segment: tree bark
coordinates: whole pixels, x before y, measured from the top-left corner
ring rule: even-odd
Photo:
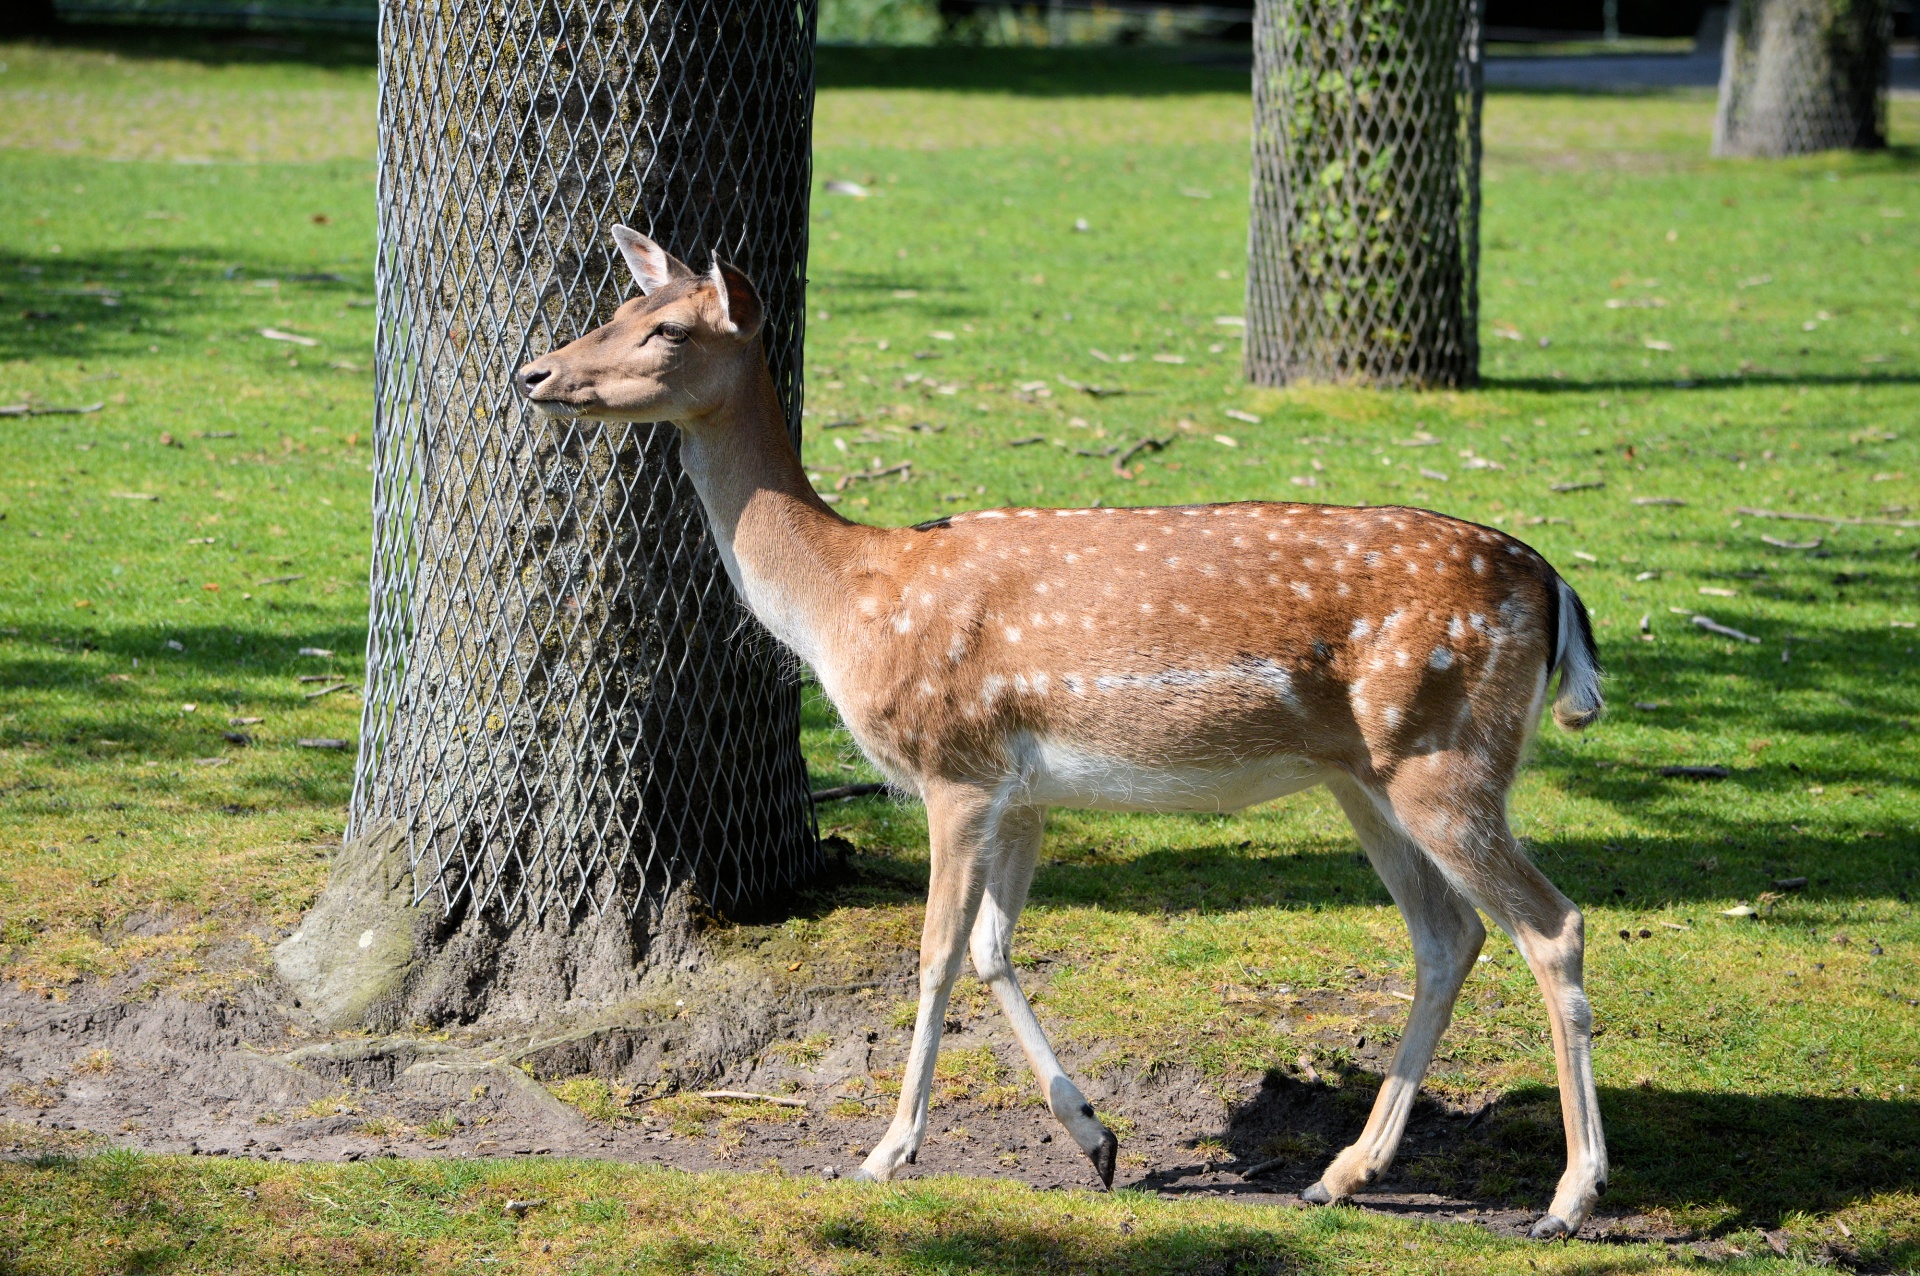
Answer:
[[[1477,0],[1259,0],[1255,23],[1253,186],[1248,282],[1246,373],[1258,384],[1277,385],[1303,380],[1429,385],[1470,385],[1477,377],[1477,288],[1480,122],[1479,10]]]
[[[650,970],[691,960],[690,932],[704,910],[751,910],[801,881],[817,862],[799,733],[796,671],[739,605],[716,559],[669,426],[578,426],[529,414],[510,388],[513,368],[604,320],[635,290],[607,232],[625,221],[697,264],[718,251],[754,275],[768,301],[767,349],[797,434],[812,87],[811,6],[663,0],[601,10],[581,0],[444,0],[437,6],[390,0],[383,16],[375,526],[367,705],[349,834],[323,898],[277,954],[281,974],[323,1025],[379,1027],[541,1017],[633,996]]]
[[[1722,156],[1775,157],[1839,149],[1879,149],[1886,145],[1885,113],[1892,17],[1888,0],[1735,0],[1725,39],[1713,153]]]

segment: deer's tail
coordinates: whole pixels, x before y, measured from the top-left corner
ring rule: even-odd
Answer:
[[[1563,730],[1581,731],[1601,717],[1605,707],[1600,685],[1602,675],[1590,618],[1584,603],[1570,586],[1556,575],[1554,579],[1556,630],[1553,660],[1549,668],[1549,676],[1558,671],[1560,683],[1552,708],[1554,720]]]

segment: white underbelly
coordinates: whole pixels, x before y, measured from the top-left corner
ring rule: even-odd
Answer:
[[[1223,766],[1146,766],[1039,737],[1030,741],[1020,756],[1024,795],[1034,805],[1136,812],[1161,811],[1212,812],[1236,811],[1309,788],[1326,779],[1324,767],[1310,759],[1292,755],[1275,755]]]

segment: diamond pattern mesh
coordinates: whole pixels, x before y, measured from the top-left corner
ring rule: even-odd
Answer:
[[[1886,145],[1886,92],[1891,33],[1890,0],[1741,0],[1732,7],[1725,46],[1714,145],[1716,155],[1783,156],[1846,148],[1873,149]]]
[[[615,221],[637,227],[701,269],[716,251],[754,277],[767,304],[766,349],[798,442],[813,84],[814,0],[384,0],[381,21],[374,521],[367,697],[348,835],[394,821],[407,836],[417,896],[531,917],[653,905],[687,881],[722,912],[756,906],[811,872],[818,856],[805,769],[798,750],[799,690],[794,668],[741,608],[718,562],[669,425],[580,426],[528,413],[510,386],[518,365],[602,322],[635,288],[607,233]]]
[[[1477,378],[1477,280],[1482,79],[1479,0],[1259,0],[1255,16],[1253,169],[1246,362],[1250,379],[1269,386],[1303,380],[1425,385],[1468,385]]]

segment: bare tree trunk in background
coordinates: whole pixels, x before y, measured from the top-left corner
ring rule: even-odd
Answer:
[[[813,6],[765,0],[452,0],[431,6],[388,0],[381,27],[379,330],[374,553],[367,703],[349,834],[323,898],[276,955],[283,978],[325,1027],[531,1019],[632,997],[648,970],[687,961],[699,912],[751,909],[794,887],[817,863],[804,763],[798,753],[799,690],[793,669],[738,604],[714,554],[670,426],[578,426],[529,414],[510,387],[515,367],[599,323],[636,290],[607,233],[616,221],[643,229],[691,263],[721,252],[755,277],[768,301],[767,348],[797,436],[812,94]]]
[[[1274,386],[1301,380],[1427,385],[1471,385],[1478,373],[1477,294],[1481,80],[1479,0],[1259,0],[1255,18],[1253,185],[1249,258],[1246,369],[1253,382]]]
[[[1886,145],[1885,113],[1892,16],[1888,0],[1735,0],[1726,34],[1713,151],[1720,156],[1776,157],[1837,149],[1877,149]]]

